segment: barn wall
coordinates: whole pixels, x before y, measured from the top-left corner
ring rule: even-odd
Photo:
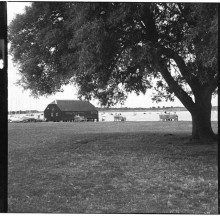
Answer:
[[[45,110],[44,113],[44,115],[48,122],[49,121],[60,121],[62,118],[62,113],[61,111],[56,104],[49,104]]]
[[[63,111],[62,113],[63,120],[70,120],[74,119],[74,117],[78,115],[81,116],[82,116],[88,119],[97,119],[98,121],[98,111]]]
[[[97,110],[87,111],[61,111],[57,105],[58,104],[49,104],[45,110],[44,113],[44,115],[48,122],[49,121],[74,121],[74,117],[78,115],[81,116],[85,117],[87,119],[97,119],[98,121],[98,112]]]

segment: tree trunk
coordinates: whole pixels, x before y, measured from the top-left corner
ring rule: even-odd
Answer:
[[[211,95],[210,97],[202,98],[203,97],[196,98],[195,107],[194,109],[190,111],[192,118],[192,138],[195,139],[200,139],[205,141],[208,140],[213,140],[217,139],[217,135],[215,135],[212,129],[211,122],[211,107],[212,109],[211,102]]]
[[[215,76],[213,80],[207,84],[201,84],[197,78],[190,76],[190,72],[185,64],[183,59],[173,51],[170,49],[165,48],[161,48],[156,51],[155,60],[155,64],[158,68],[168,85],[175,95],[182,103],[191,114],[192,118],[192,138],[196,139],[207,140],[217,140],[218,136],[214,134],[211,125],[211,107],[212,109],[211,100],[213,91],[217,88],[217,76]],[[166,61],[161,56],[162,54],[167,56],[167,57],[172,59],[176,62],[183,77],[188,83],[192,91],[195,98],[195,103],[186,91],[184,91],[180,85],[176,82],[169,71],[167,67]]]

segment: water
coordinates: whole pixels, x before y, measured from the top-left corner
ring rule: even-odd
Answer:
[[[126,117],[126,121],[159,121],[159,116],[160,112],[145,112],[141,111],[133,112],[117,112],[111,111],[113,112],[106,111],[108,112],[99,112],[99,119],[101,122],[103,118],[105,122],[106,121],[114,121],[114,115],[117,114],[122,113],[120,114],[124,117]],[[176,113],[178,116],[178,120],[181,121],[192,121],[191,114],[187,111],[177,111]],[[218,121],[218,112],[216,111],[212,111],[211,114],[211,121]],[[104,117],[103,115],[104,113]]]
[[[159,116],[160,112],[146,112],[142,111],[132,112],[122,112],[108,111],[106,112],[99,112],[99,119],[101,122],[103,118],[105,122],[106,121],[114,121],[114,115],[117,114],[121,113],[122,117],[126,117],[126,121],[159,121]],[[191,116],[191,114],[187,111],[177,111],[176,113],[178,116],[178,120],[181,121],[192,121]],[[211,121],[218,121],[218,111],[212,111],[211,114]],[[18,115],[12,115],[14,117],[20,118],[25,116],[27,114],[22,114]],[[39,115],[44,113],[38,113],[35,115]],[[8,118],[11,118],[11,114],[10,117]],[[103,115],[104,113],[104,117]]]

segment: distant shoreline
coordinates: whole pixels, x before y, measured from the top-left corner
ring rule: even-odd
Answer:
[[[128,107],[122,108],[104,108],[96,107],[96,109],[100,112],[161,112],[166,111],[171,112],[188,111],[185,107],[171,107],[149,108],[126,108]],[[11,111],[7,113],[10,114],[18,114],[37,113],[41,113],[45,111],[31,110],[26,110],[24,111]],[[212,111],[218,111],[218,106],[213,106],[212,109]]]
[[[174,112],[185,111],[189,111],[184,107],[166,107],[162,108],[163,107],[159,108],[97,108],[98,111],[105,112],[160,112],[165,111]],[[212,109],[212,111],[217,111],[218,109],[218,107],[217,106],[213,106]]]

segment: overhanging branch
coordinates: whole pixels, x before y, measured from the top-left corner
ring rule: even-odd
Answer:
[[[206,89],[205,93],[205,97],[213,93],[218,86],[218,72],[212,81],[211,81]]]
[[[194,109],[194,105],[195,105],[192,99],[178,84],[173,78],[167,68],[162,58],[158,55],[157,55],[156,59],[159,71],[160,71],[163,77],[167,83],[174,93],[175,95],[183,104],[189,111]]]
[[[184,61],[181,56],[180,56],[175,52],[171,49],[169,48],[162,48],[160,49],[161,53],[161,54],[165,55],[167,58],[172,59],[175,61],[183,77],[188,81],[189,77],[191,76],[188,70],[187,69],[187,68]]]
[[[176,63],[178,67],[181,74],[186,81],[189,85],[194,93],[198,91],[198,87],[199,89],[201,86],[197,80],[193,77],[187,68],[187,67],[182,57],[180,56],[175,52],[171,49],[170,48],[166,48],[162,47],[160,50],[161,54],[163,54],[168,58],[173,59]]]

